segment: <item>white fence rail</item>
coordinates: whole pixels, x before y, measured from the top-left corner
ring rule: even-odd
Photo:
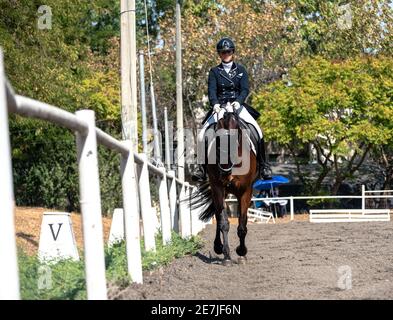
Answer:
[[[149,162],[144,154],[135,154],[130,141],[119,141],[95,127],[94,111],[82,110],[73,114],[48,104],[15,94],[5,76],[1,48],[0,50],[0,202],[3,208],[0,215],[0,299],[20,299],[20,290],[16,246],[14,219],[14,203],[11,155],[8,124],[8,112],[31,118],[45,120],[73,131],[76,135],[80,189],[80,198],[84,244],[85,270],[88,299],[107,299],[101,203],[97,154],[97,143],[121,154],[121,179],[124,211],[126,251],[129,274],[134,282],[143,283],[140,244],[140,215],[143,223],[143,233],[146,250],[155,250],[155,230],[150,192],[149,171],[156,175],[158,180],[161,228],[164,245],[171,241],[171,230],[180,232],[183,238],[197,234],[205,225],[193,217],[199,212],[192,212],[185,202],[190,196],[193,186],[176,178],[173,171],[167,172],[162,168],[158,168]],[[181,188],[180,194],[177,193],[177,185]]]
[[[278,197],[270,197],[262,198],[254,197],[250,200],[253,202],[263,202],[264,200],[273,201],[289,200],[290,220],[294,220],[295,208],[294,204],[296,200],[302,200],[325,199],[361,199],[361,210],[369,210],[366,207],[366,199],[393,199],[393,194],[389,195],[385,193],[393,193],[393,190],[374,190],[366,191],[364,186],[362,186],[362,195],[347,195],[325,196],[300,196]],[[236,202],[236,199],[231,198],[224,201],[228,202]],[[368,195],[368,193],[382,193],[382,195]]]
[[[382,221],[390,221],[390,210],[388,209],[331,209],[321,209],[315,210],[311,209],[310,212],[310,222],[316,223],[337,222],[349,222]]]

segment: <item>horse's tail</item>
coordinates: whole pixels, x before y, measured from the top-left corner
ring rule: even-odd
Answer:
[[[197,191],[192,192],[190,204],[191,210],[200,208],[205,206],[206,208],[200,213],[199,218],[201,220],[205,222],[209,221],[211,217],[215,214],[215,209],[214,204],[212,200],[211,194],[211,190],[209,182],[208,181],[198,186],[198,187]]]

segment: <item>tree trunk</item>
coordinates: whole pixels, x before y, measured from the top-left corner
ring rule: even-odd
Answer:
[[[317,192],[321,187],[323,181],[330,171],[330,169],[326,166],[325,165],[322,169],[322,171],[317,180],[314,184],[312,191],[312,194],[318,193]]]
[[[331,190],[331,194],[333,195],[337,195],[337,193],[339,189],[340,186],[344,180],[345,179],[340,178],[336,178],[336,181],[335,181]]]

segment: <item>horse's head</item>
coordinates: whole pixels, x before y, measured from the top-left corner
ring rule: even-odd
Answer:
[[[239,144],[239,139],[241,138],[241,134],[239,116],[238,111],[228,103],[226,105],[222,105],[221,111],[219,112],[217,125],[216,128],[216,149],[217,163],[220,170],[222,174],[227,175],[231,174],[234,165],[233,158],[234,154],[230,152],[231,146],[233,149],[233,143]]]
[[[217,125],[217,131],[218,129],[229,130],[237,130],[240,128],[239,125],[239,117],[238,110],[234,110],[236,109],[228,103],[225,105],[223,105],[220,113],[221,117],[219,115],[219,119]]]

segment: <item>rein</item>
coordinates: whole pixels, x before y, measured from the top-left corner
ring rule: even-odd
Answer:
[[[238,131],[241,127],[242,121],[240,121],[240,119],[239,114],[242,107],[237,109],[235,109],[228,103],[222,107],[221,108],[225,110],[225,111],[223,115],[224,122],[225,120],[225,115],[226,113],[233,114],[237,123],[237,129]],[[218,161],[217,165],[221,172],[222,172],[227,175],[231,172],[235,164],[231,162],[228,168],[223,168],[220,162],[222,161]],[[222,132],[220,135],[220,140],[222,136],[223,137],[225,138],[230,136],[230,130],[233,130],[231,129],[223,128],[219,128]],[[230,150],[229,142],[226,150],[221,150],[220,148],[219,154],[224,153],[228,159],[229,148]],[[217,150],[216,151],[217,153],[218,149],[218,145],[216,145]],[[238,140],[236,144],[239,144]],[[216,133],[217,131],[217,126],[216,128]],[[217,121],[219,122],[221,119]]]

